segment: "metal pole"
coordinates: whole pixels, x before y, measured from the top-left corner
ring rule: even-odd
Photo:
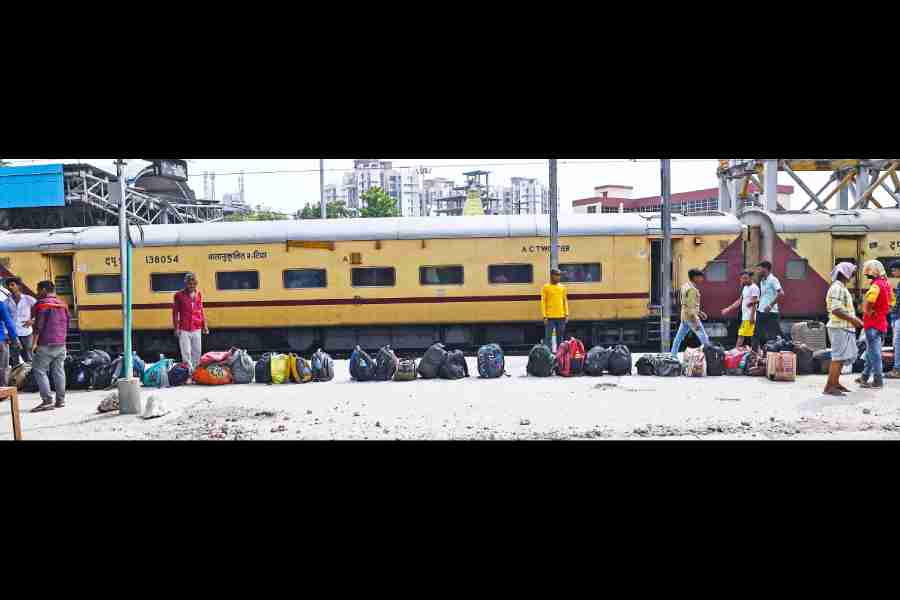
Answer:
[[[120,414],[138,414],[141,410],[140,397],[137,380],[133,379],[132,356],[131,316],[132,312],[131,297],[131,249],[128,239],[127,221],[126,182],[125,166],[126,162],[119,158],[116,162],[117,168],[117,190],[119,197],[119,230],[120,254],[119,259],[121,283],[123,351],[122,370],[122,377],[117,381],[120,410]]]
[[[663,240],[662,245],[662,256],[661,315],[661,352],[670,352],[671,319],[671,284],[672,276],[671,272],[672,262],[671,225],[671,204],[670,159],[661,159],[661,183],[662,211],[661,216]]]
[[[550,159],[549,163],[550,207],[550,226],[551,246],[550,269],[558,269],[559,263],[559,259],[558,255],[559,249],[558,214],[557,163],[557,159]]]
[[[321,218],[326,220],[327,216],[327,209],[325,197],[324,186],[324,159],[320,159],[320,196]]]
[[[765,199],[765,207],[768,212],[775,212],[777,209],[777,188],[778,166],[778,160],[767,159],[765,162],[764,179],[765,191],[764,189]]]

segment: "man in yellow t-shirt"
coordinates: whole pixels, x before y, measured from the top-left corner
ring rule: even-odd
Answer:
[[[569,313],[566,288],[561,283],[561,272],[557,269],[551,269],[550,276],[551,282],[544,285],[541,292],[541,309],[545,327],[544,344],[551,345],[552,332],[556,330],[557,342],[563,341]]]

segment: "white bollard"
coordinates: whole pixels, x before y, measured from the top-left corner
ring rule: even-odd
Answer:
[[[119,379],[117,383],[119,402],[119,410],[120,414],[142,414],[142,405],[140,393],[140,382],[138,378],[131,378]]]

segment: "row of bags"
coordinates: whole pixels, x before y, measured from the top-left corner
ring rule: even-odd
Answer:
[[[112,359],[109,354],[101,350],[92,350],[85,353],[68,354],[64,360],[64,368],[67,390],[110,389],[122,375],[123,365],[123,355]],[[36,393],[38,389],[31,363],[24,362],[11,369],[9,380],[10,385],[15,385],[19,391],[26,393]],[[133,376],[143,380],[146,369],[144,362],[134,353],[132,358]],[[51,375],[49,379],[51,390],[55,391],[55,383]]]
[[[632,368],[632,359],[630,350],[624,344],[610,347],[596,346],[586,353],[583,343],[576,338],[572,337],[559,344],[555,356],[550,348],[543,344],[536,344],[529,353],[526,371],[529,375],[540,377],[548,377],[554,374],[565,377],[582,375],[601,376],[604,372],[619,376],[631,374]]]
[[[265,353],[255,362],[246,351],[233,348],[226,352],[215,352],[204,354],[191,376],[194,382],[203,385],[247,384],[252,382],[270,384],[297,383],[305,383],[313,381],[330,381],[334,375],[334,362],[330,355],[319,349],[308,360],[294,353]]]
[[[435,343],[426,351],[421,360],[397,357],[390,345],[383,346],[372,356],[358,346],[352,352],[349,362],[350,377],[356,381],[411,381],[418,378],[429,379],[441,378],[451,380],[469,377],[468,366],[463,353],[458,350],[449,351],[440,343]],[[478,352],[478,366],[479,376],[486,378],[499,377],[505,373],[505,355],[498,344],[488,344],[481,347]]]

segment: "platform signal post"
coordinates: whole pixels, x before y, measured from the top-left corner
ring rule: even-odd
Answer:
[[[661,295],[661,352],[665,353],[670,351],[671,315],[672,247],[671,236],[671,164],[669,159],[661,159],[661,193],[662,201],[661,224],[663,238],[662,242]]]
[[[119,405],[120,414],[138,414],[142,411],[139,381],[133,377],[132,358],[132,351],[131,260],[131,245],[128,236],[128,222],[126,206],[127,191],[126,186],[125,160],[119,158],[116,162],[118,180],[116,185],[110,188],[111,195],[118,196],[119,212],[119,237],[120,249],[119,262],[121,277],[123,355],[122,366],[122,376],[117,382]]]

